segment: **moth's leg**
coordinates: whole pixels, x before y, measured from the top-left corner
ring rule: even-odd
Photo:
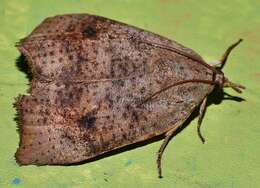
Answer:
[[[222,56],[220,60],[216,60],[209,63],[211,66],[216,67],[220,67],[218,68],[222,69],[230,53],[239,43],[243,41],[244,40],[240,39],[239,40],[228,47]]]
[[[180,126],[181,125],[178,125],[176,126],[172,129],[166,133],[166,137],[164,138],[163,142],[160,147],[157,153],[157,166],[159,178],[162,178],[162,176],[161,161],[162,155],[165,149],[171,138],[175,132]]]
[[[207,97],[205,97],[202,102],[200,106],[199,113],[198,121],[197,130],[198,135],[202,142],[203,144],[205,141],[205,140],[201,133],[200,129],[203,117],[206,109]]]

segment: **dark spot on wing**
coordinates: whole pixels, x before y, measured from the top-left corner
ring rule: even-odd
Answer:
[[[111,82],[113,83],[112,84],[116,86],[123,87],[125,83],[124,80],[115,80]]]
[[[138,122],[139,118],[138,113],[135,111],[133,111],[132,114],[133,120],[137,122]]]
[[[86,128],[90,128],[93,127],[94,123],[95,125],[96,117],[92,115],[87,114],[89,115],[87,115],[82,117],[78,122],[80,127]]]
[[[83,31],[83,36],[87,38],[93,38],[91,39],[96,38],[97,33],[96,29],[91,26],[87,26]]]

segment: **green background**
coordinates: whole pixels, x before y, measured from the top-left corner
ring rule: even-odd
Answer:
[[[97,187],[134,187],[222,187],[259,187],[260,165],[260,64],[260,0],[240,0],[205,0],[201,1],[189,0],[116,0],[59,0],[55,1],[47,0],[43,1],[23,0],[0,0],[0,187],[29,187],[46,188],[50,187],[75,188],[82,187],[86,188]],[[14,119],[15,111],[12,105],[15,96],[26,92],[28,81],[24,73],[20,72],[15,65],[15,61],[19,54],[14,45],[19,39],[28,35],[44,18],[58,14],[79,12],[97,14],[140,27],[177,41],[193,49],[208,61],[218,59],[227,47],[239,38],[243,38],[244,42],[232,53],[224,69],[225,75],[232,81],[244,84],[247,88],[243,94],[239,95],[230,89],[224,89],[228,94],[243,97],[247,101],[239,102],[224,99],[220,104],[213,104],[208,107],[203,123],[202,130],[208,142],[202,145],[196,133],[196,121],[194,120],[179,134],[170,142],[164,154],[163,161],[163,179],[157,179],[156,159],[155,155],[162,141],[156,142],[92,162],[73,166],[29,166],[19,167],[14,160],[14,154],[18,145],[18,135]]]

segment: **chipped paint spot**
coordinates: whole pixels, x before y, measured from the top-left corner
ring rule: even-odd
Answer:
[[[11,184],[16,185],[20,184],[21,183],[21,179],[16,177],[12,179]]]
[[[125,164],[126,167],[131,165],[133,162],[132,160],[128,160]]]

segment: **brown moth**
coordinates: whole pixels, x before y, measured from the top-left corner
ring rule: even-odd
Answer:
[[[45,19],[29,36],[17,43],[18,50],[26,57],[33,76],[28,95],[19,96],[15,104],[17,112],[20,135],[20,144],[15,156],[19,165],[27,165],[67,164],[79,162],[98,156],[109,151],[149,139],[158,135],[165,135],[165,138],[158,152],[158,158],[157,162],[159,175],[161,178],[161,156],[169,140],[176,130],[181,127],[194,110],[199,107],[199,116],[198,131],[200,138],[204,141],[200,133],[200,127],[203,113],[206,106],[207,96],[216,88],[230,87],[239,92],[245,87],[231,82],[224,76],[221,70],[230,52],[241,40],[229,47],[220,61],[211,65],[207,64],[198,54],[176,42],[150,32],[109,19],[97,16],[85,14],[70,14],[57,16]]]

